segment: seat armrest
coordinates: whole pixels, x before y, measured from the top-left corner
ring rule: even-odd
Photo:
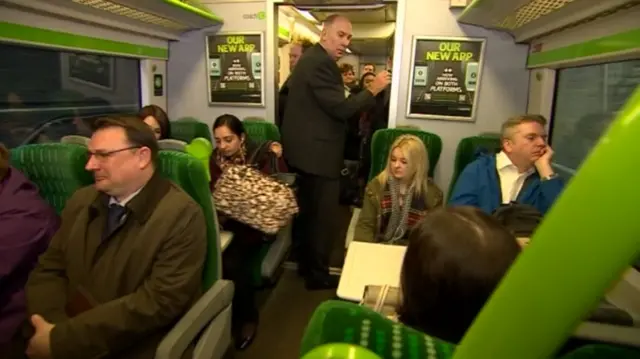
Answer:
[[[227,307],[231,305],[234,289],[233,282],[225,280],[218,280],[214,284],[178,322],[162,340],[157,349],[155,359],[170,359],[181,358],[186,349],[209,324]]]
[[[223,253],[229,245],[233,239],[234,235],[233,232],[225,231],[221,231],[220,234],[220,246]]]

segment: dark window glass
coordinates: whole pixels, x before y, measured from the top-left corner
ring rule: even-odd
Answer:
[[[576,171],[608,127],[619,111],[640,83],[640,60],[626,61],[563,69],[558,72],[553,119],[551,132],[552,136],[552,145],[555,152],[554,157],[554,164],[561,174],[570,178]]]
[[[0,141],[10,148],[26,143],[49,142],[56,142],[66,135],[77,135],[90,136],[91,120],[96,115],[114,113],[135,113],[140,107],[140,67],[139,60],[135,59],[71,52],[64,52],[40,48],[0,43],[0,134]]]

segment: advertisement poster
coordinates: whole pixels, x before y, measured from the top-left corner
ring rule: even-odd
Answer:
[[[233,34],[218,34],[206,36],[207,48],[207,71],[209,79],[209,104],[264,106],[262,66],[262,50],[263,46],[262,33],[235,33]]]
[[[449,120],[460,121],[474,121],[481,75],[483,53],[485,40],[478,38],[449,38],[427,37],[413,37],[413,56],[407,113],[407,117],[412,118]]]

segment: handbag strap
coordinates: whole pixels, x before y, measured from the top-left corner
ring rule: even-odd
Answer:
[[[248,164],[253,165],[257,165],[257,160],[263,155],[269,155],[270,157],[269,163],[270,167],[270,174],[276,174],[280,172],[278,164],[278,159],[276,155],[272,153],[270,147],[275,142],[269,140],[262,143],[252,154],[248,163]]]
[[[246,163],[249,165],[253,165],[257,164],[256,161],[265,151],[268,151],[272,143],[272,141],[266,141],[260,145],[251,155],[248,162]]]

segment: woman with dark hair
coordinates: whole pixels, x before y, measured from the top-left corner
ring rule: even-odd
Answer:
[[[512,234],[492,217],[473,207],[463,206],[435,210],[426,215],[423,221],[411,233],[402,268],[401,281],[402,303],[397,311],[400,321],[425,333],[452,343],[458,343],[515,259],[520,252],[520,247]]]
[[[227,217],[219,213],[219,222],[223,230],[232,232],[234,236],[229,246],[223,253],[223,277],[234,282],[234,296],[232,306],[232,329],[237,349],[242,350],[249,346],[253,340],[257,329],[258,313],[255,302],[255,290],[253,282],[250,262],[257,256],[264,242],[265,234],[244,224]],[[210,159],[211,187],[212,192],[225,167],[231,165],[255,165],[262,173],[271,174],[275,169],[271,168],[274,155],[277,159],[277,169],[286,172],[286,168],[282,156],[282,148],[280,144],[274,141],[269,144],[258,144],[248,138],[242,123],[235,115],[225,114],[217,118],[212,125],[216,147]],[[261,151],[264,147],[269,150]]]
[[[149,105],[142,108],[138,113],[138,117],[142,120],[151,128],[155,135],[158,140],[166,139],[170,138],[170,122],[168,116],[164,110],[160,107],[156,105]]]

